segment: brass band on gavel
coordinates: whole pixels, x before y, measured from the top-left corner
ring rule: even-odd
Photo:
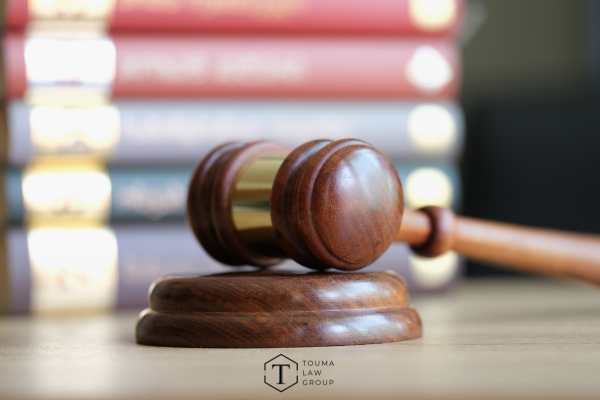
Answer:
[[[244,169],[240,173],[232,194],[232,218],[239,235],[243,241],[258,253],[275,257],[283,256],[276,243],[276,237],[271,218],[270,198],[273,185],[277,173],[287,154],[283,152],[279,154],[272,154],[260,157],[253,161]]]

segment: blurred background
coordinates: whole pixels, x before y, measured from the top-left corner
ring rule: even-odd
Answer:
[[[222,142],[267,139],[294,146],[312,139],[354,137],[373,143],[394,161],[403,182],[407,206],[441,205],[470,216],[586,232],[600,232],[600,188],[594,175],[600,164],[600,135],[597,131],[600,72],[600,32],[593,22],[600,20],[600,2],[592,0],[463,1],[457,0],[164,0],[7,0],[3,1],[2,106],[0,139],[3,168],[0,201],[4,232],[0,247],[0,308],[9,313],[53,314],[91,312],[144,307],[149,284],[162,274],[225,272],[198,247],[185,221],[186,190],[192,170],[203,154]],[[462,279],[508,274],[492,266],[464,261],[454,253],[430,260],[413,256],[404,245],[394,245],[370,270],[395,270],[403,276],[414,294],[430,295],[450,290]]]
[[[600,35],[597,19],[600,14],[600,1],[529,0],[521,2],[492,1],[469,2],[475,26],[475,34],[466,36],[463,57],[464,79],[461,98],[465,108],[468,123],[466,147],[462,162],[462,172],[464,179],[464,213],[473,216],[526,224],[596,233],[600,231],[600,214],[595,206],[600,203],[600,187],[596,173],[600,166],[600,138],[597,132]],[[479,264],[469,263],[468,275],[504,274],[501,269],[491,269]]]

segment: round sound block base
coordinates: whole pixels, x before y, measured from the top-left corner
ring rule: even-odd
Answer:
[[[379,272],[367,273],[310,273],[304,274],[257,272],[203,276],[162,278],[153,285],[150,295],[150,308],[141,313],[136,329],[136,339],[139,344],[147,345],[181,347],[242,348],[337,346],[393,342],[421,337],[422,328],[418,313],[408,306],[408,298],[404,282],[396,274]]]

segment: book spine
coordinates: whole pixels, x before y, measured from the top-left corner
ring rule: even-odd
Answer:
[[[243,1],[185,0],[158,1],[128,0],[73,1],[48,0],[41,2],[33,2],[25,0],[7,0],[7,25],[12,29],[23,29],[29,22],[56,19],[103,21],[111,31],[231,32],[280,33],[324,33],[420,35],[446,35],[454,33],[461,20],[464,5],[462,0],[379,0],[368,2],[361,0],[250,0]]]
[[[42,161],[20,170],[12,168],[5,176],[8,216],[11,224],[60,222],[72,220],[98,222],[150,222],[183,221],[185,217],[187,188],[194,167],[144,168],[104,168],[96,164],[83,163],[79,165],[46,163]],[[459,189],[458,175],[453,164],[446,164],[422,166],[416,165],[397,165],[404,187],[407,208],[425,205],[453,206],[457,204]]]
[[[199,246],[186,226],[178,224],[148,226],[86,227],[40,227],[27,229],[13,228],[6,233],[7,260],[1,264],[6,280],[5,304],[0,306],[0,310],[11,313],[51,314],[108,311],[119,309],[141,308],[146,306],[148,289],[152,282],[161,276],[175,274],[209,274],[245,270],[250,268],[229,268],[211,259]],[[447,288],[457,276],[458,266],[456,258],[438,259],[437,263],[425,265],[423,261],[412,256],[409,249],[402,245],[394,245],[366,271],[394,271],[403,277],[413,293]],[[311,272],[288,260],[281,267],[286,270]]]
[[[187,228],[182,225],[161,225],[152,227],[124,226],[115,228],[101,227],[40,227],[28,229],[10,229],[6,236],[8,255],[7,263],[10,293],[8,311],[14,313],[39,313],[96,311],[129,308],[142,308],[146,303],[148,289],[153,280],[164,275],[176,273],[193,273],[204,274],[228,272],[227,268],[213,260],[201,249]]]
[[[276,141],[294,147],[306,141],[326,137],[332,139],[351,137],[362,139],[385,151],[389,157],[405,160],[420,159],[455,159],[460,152],[463,142],[463,120],[460,108],[454,103],[417,103],[393,101],[353,102],[311,101],[264,102],[156,101],[125,101],[84,106],[34,105],[15,100],[8,105],[8,123],[10,135],[8,160],[11,165],[25,165],[36,157],[53,156],[93,156],[114,164],[152,164],[195,163],[202,154],[224,141],[243,141],[252,138]]]
[[[9,223],[14,225],[27,224],[49,224],[68,221],[82,221],[98,223],[109,222],[135,222],[182,221],[185,217],[185,206],[188,182],[192,171],[192,167],[174,167],[166,169],[153,168],[107,169],[96,163],[62,163],[46,162],[42,160],[23,169],[10,168],[5,177],[5,192]],[[52,193],[48,193],[48,188],[53,188]]]
[[[457,94],[459,75],[457,50],[451,42],[442,40],[416,41],[393,38],[299,38],[158,36],[146,37],[132,36],[65,38],[32,34],[26,37],[13,34],[7,37],[5,47],[7,93],[8,97],[34,97],[35,92],[50,87],[87,87],[103,90],[115,97],[167,97],[290,98],[382,98],[405,99],[450,99]],[[27,65],[24,59],[27,48]]]

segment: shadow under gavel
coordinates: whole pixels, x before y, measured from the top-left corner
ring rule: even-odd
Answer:
[[[188,217],[195,235],[207,252],[222,263],[233,265],[272,266],[287,257],[313,269],[357,270],[372,263],[395,241],[408,243],[419,255],[434,257],[451,250],[471,258],[500,265],[517,270],[600,283],[600,236],[578,234],[484,221],[456,216],[449,210],[437,207],[427,207],[416,210],[404,209],[401,183],[393,166],[381,153],[363,141],[348,139],[336,141],[322,140],[308,142],[293,150],[270,142],[228,143],[215,148],[199,164],[192,179],[188,196]]]

